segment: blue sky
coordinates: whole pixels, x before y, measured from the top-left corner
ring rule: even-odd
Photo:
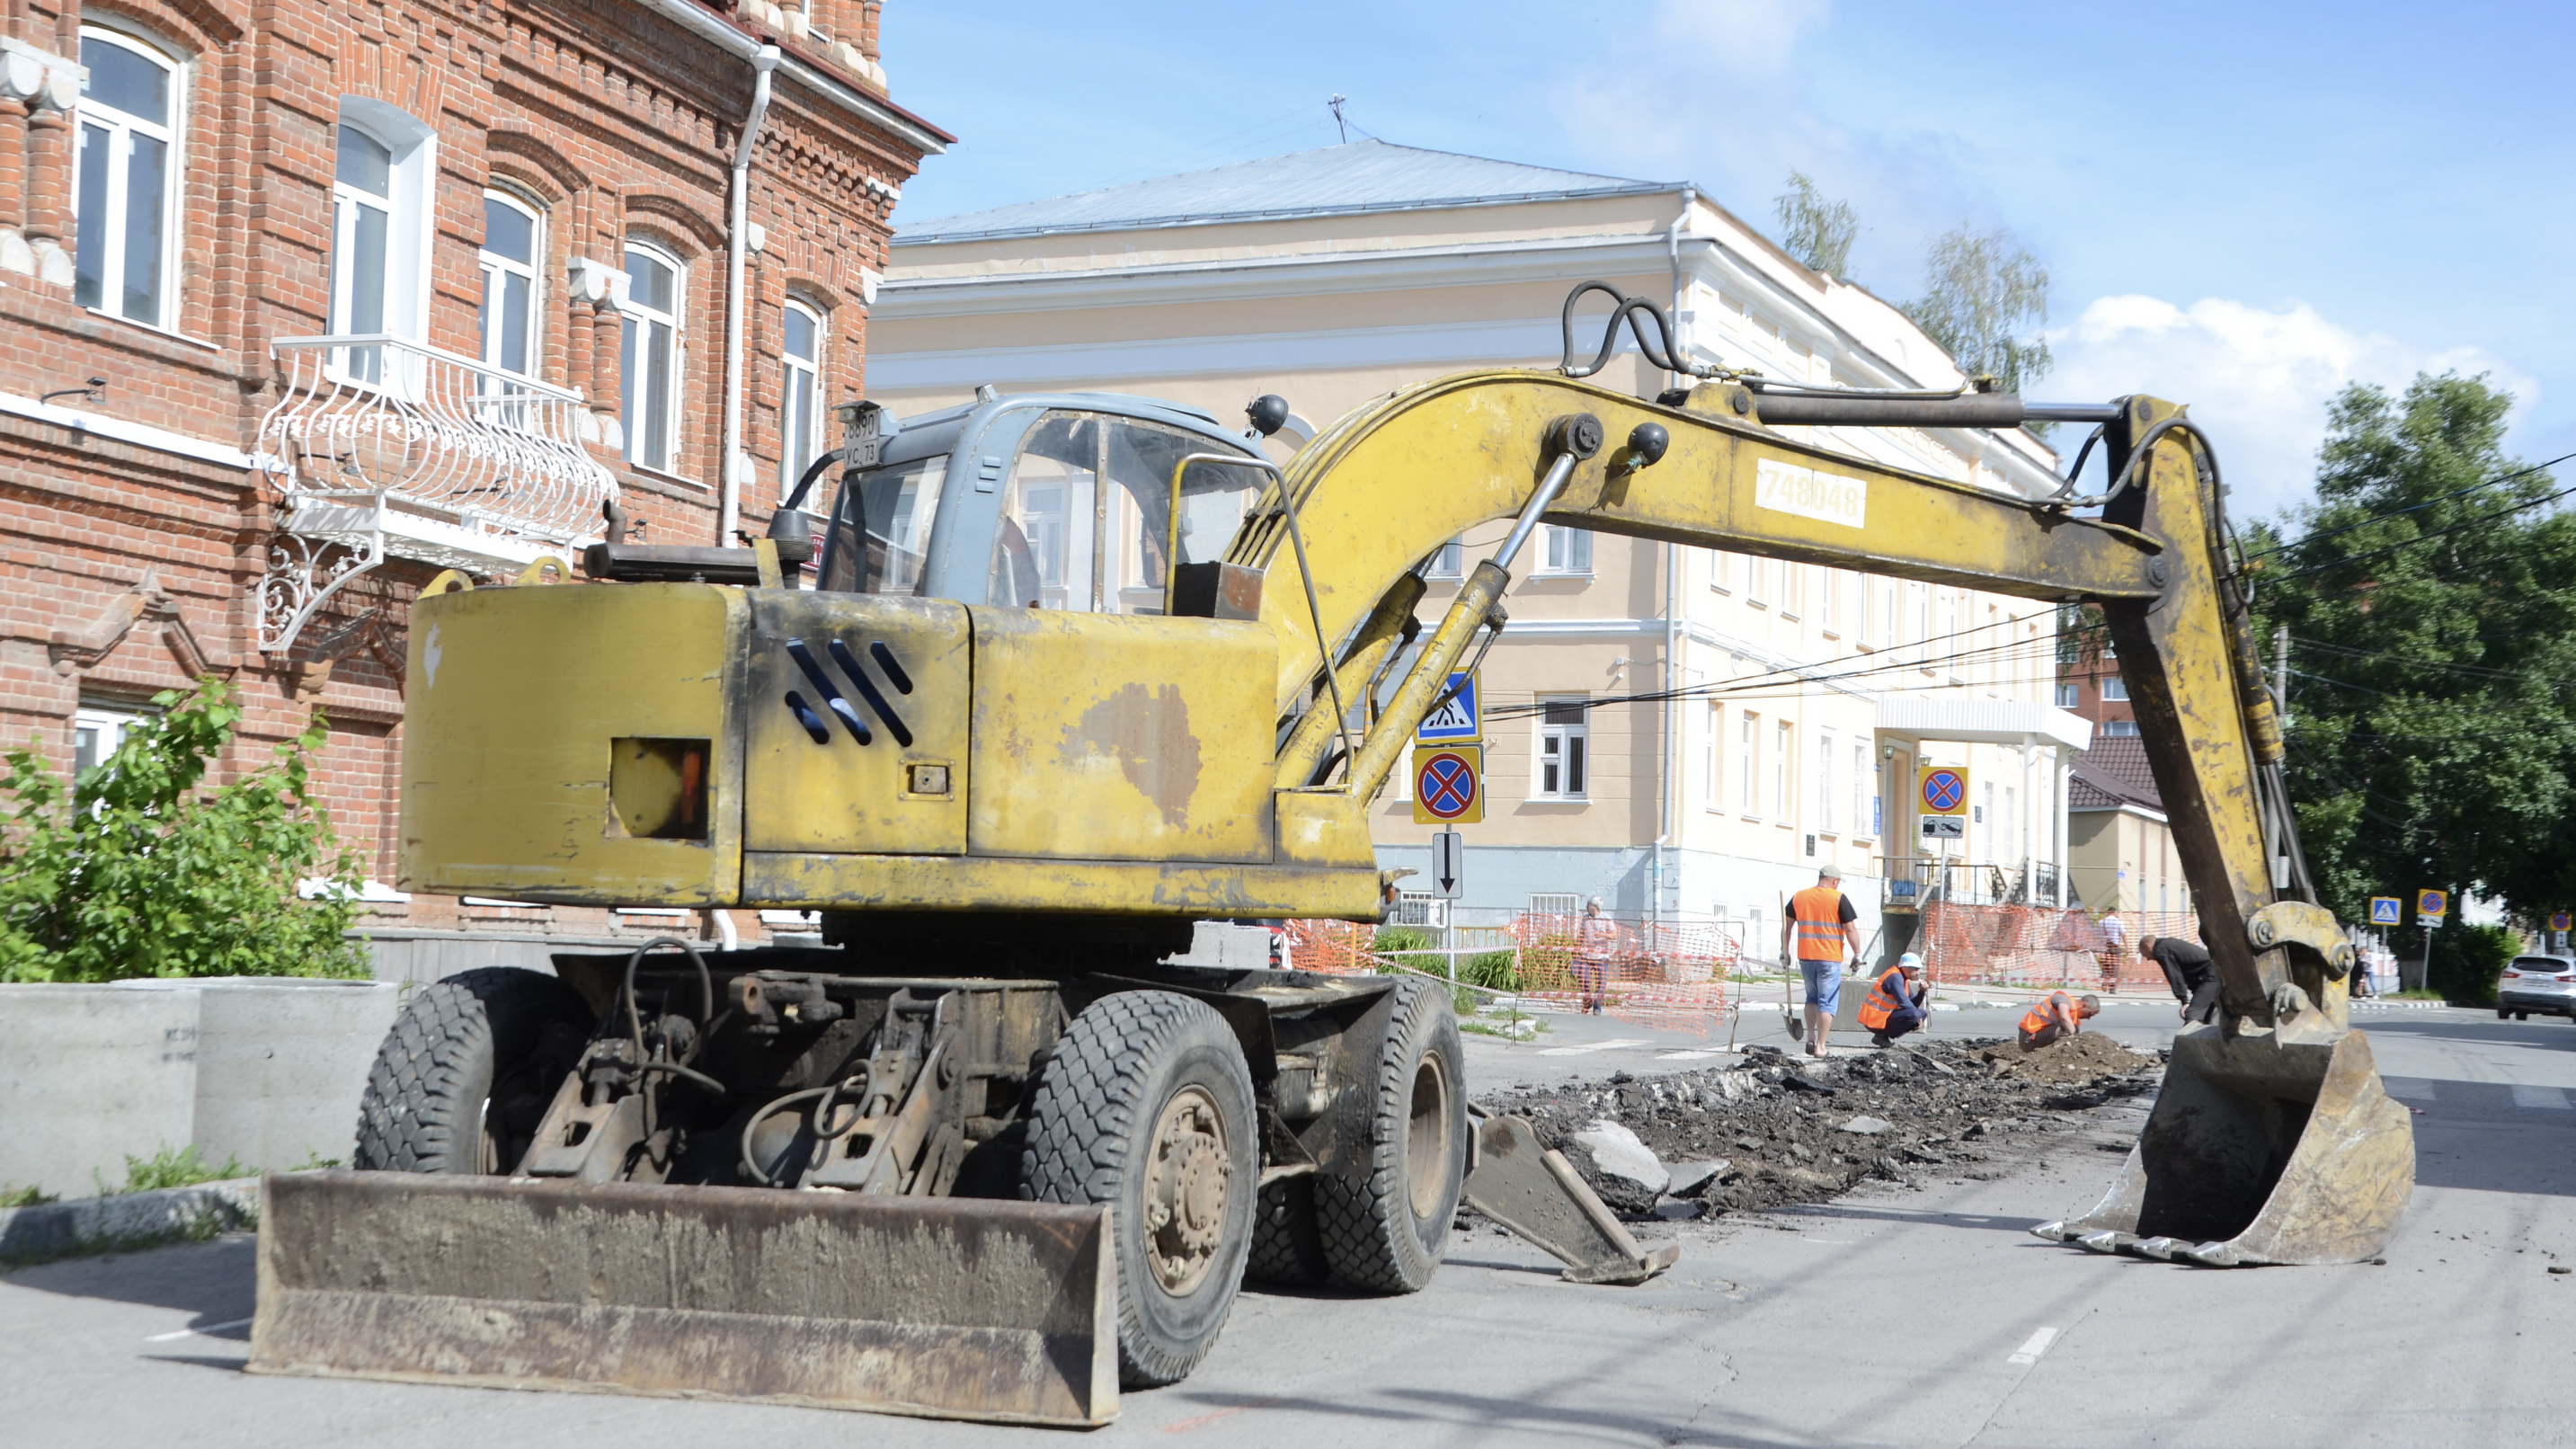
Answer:
[[[1853,278],[1896,300],[1915,293],[1928,240],[1959,222],[2011,228],[2052,269],[2055,372],[2034,394],[2090,398],[2143,390],[2186,401],[2216,433],[2243,511],[2265,514],[2303,497],[2328,398],[2348,379],[2401,385],[2419,369],[2487,371],[2519,397],[2512,445],[2532,461],[2576,449],[2576,280],[2570,279],[2569,86],[2562,72],[2576,13],[2530,4],[2173,4],[2155,9],[1992,3],[1972,7],[1705,0],[1607,5],[1311,3],[1300,7],[939,5],[897,0],[885,9],[885,60],[897,99],[963,138],[906,188],[897,224],[1334,142],[1325,97],[1342,92],[1353,124],[1388,141],[1630,177],[1693,182],[1758,226],[1793,166],[1860,211]]]

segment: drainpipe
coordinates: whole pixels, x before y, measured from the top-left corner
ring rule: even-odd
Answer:
[[[730,546],[738,529],[742,479],[741,458],[745,388],[744,369],[748,214],[750,167],[771,100],[772,72],[782,58],[778,46],[766,45],[747,57],[754,74],[754,92],[731,169],[731,207],[728,243],[727,322],[720,473],[722,479],[716,545]]]
[[[1656,843],[1657,876],[1656,920],[1662,920],[1662,874],[1665,849],[1679,847],[1678,830],[1679,761],[1678,744],[1680,705],[1674,694],[1678,687],[1679,601],[1678,576],[1681,558],[1678,544],[1665,543],[1666,621],[1663,716],[1664,758],[1661,782],[1661,837]],[[1696,201],[1696,188],[1684,187],[1681,210],[1667,232],[1673,292],[1671,313],[1677,335],[1670,339],[1677,363],[1687,343],[1679,334],[1686,288],[1678,248],[1679,235],[1689,220]],[[1667,385],[1680,386],[1677,373]]]

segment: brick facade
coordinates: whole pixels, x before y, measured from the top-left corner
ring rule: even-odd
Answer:
[[[730,167],[754,88],[749,64],[654,6],[623,0],[540,0],[536,3],[171,0],[6,1],[6,55],[0,55],[0,737],[70,761],[75,710],[137,703],[206,669],[232,677],[252,708],[228,769],[257,764],[321,705],[332,730],[321,773],[334,822],[377,880],[394,879],[406,606],[435,568],[394,558],[333,596],[287,651],[263,654],[255,589],[281,544],[277,480],[251,465],[287,373],[275,342],[331,332],[336,125],[347,115],[400,112],[436,138],[421,210],[428,273],[413,337],[456,354],[479,356],[486,188],[506,191],[542,215],[537,379],[585,395],[590,455],[613,472],[625,506],[656,542],[714,542],[719,493]],[[893,200],[943,134],[885,100],[873,0],[816,0],[792,18],[764,0],[742,0],[740,11],[698,17],[786,52],[752,166],[750,218],[765,242],[748,263],[742,527],[760,528],[777,497],[783,305],[793,295],[825,317],[824,404],[858,397],[865,340],[864,295],[886,263]],[[75,65],[101,30],[126,36],[178,67],[162,327],[75,301],[83,92]],[[622,321],[601,279],[622,269],[629,239],[651,242],[683,263],[677,452],[669,475],[627,466],[618,447]],[[494,911],[415,898],[411,924],[436,925],[463,913],[570,928],[580,913]],[[45,400],[98,376],[100,392]]]

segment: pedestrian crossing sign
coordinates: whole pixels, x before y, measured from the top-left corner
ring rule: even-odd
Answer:
[[[1419,743],[1478,742],[1482,739],[1480,671],[1452,671],[1434,705],[1419,724],[1415,738]]]
[[[2369,920],[2371,925],[2402,925],[2400,898],[2376,895],[2369,900]]]

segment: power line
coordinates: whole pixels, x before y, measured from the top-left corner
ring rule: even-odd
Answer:
[[[2259,558],[2291,548],[2305,545],[2424,509],[2441,502],[2539,472],[2576,458],[2576,453],[2569,453],[2542,463],[2497,476],[2407,507],[2376,515],[2320,533],[2309,533],[2295,540],[2286,540],[2270,548],[2249,554],[2248,558]]]
[[[2372,551],[2337,559],[2296,572],[2264,580],[2265,585],[2276,585],[2345,565],[2365,561],[2431,542],[2452,534],[2541,506],[2576,493],[2576,487],[2569,487],[2524,503]]]

